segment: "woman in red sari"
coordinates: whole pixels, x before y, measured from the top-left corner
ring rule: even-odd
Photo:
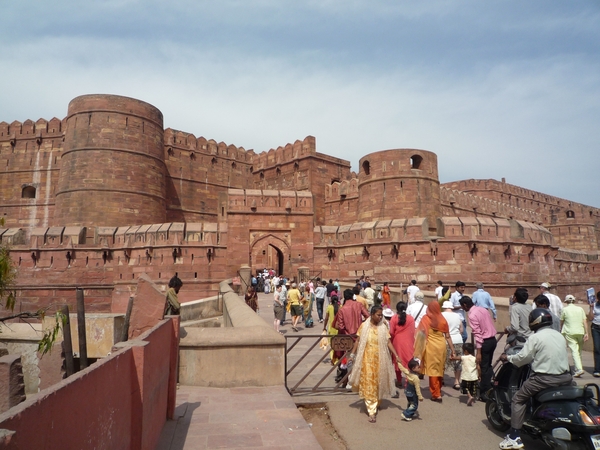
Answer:
[[[426,314],[421,320],[418,327],[416,336],[414,357],[421,360],[422,373],[429,377],[429,385],[431,393],[431,400],[439,402],[442,402],[441,387],[444,374],[446,357],[446,343],[451,348],[451,357],[455,357],[454,348],[450,336],[447,321],[441,313],[441,309],[439,303],[434,300],[428,304]]]
[[[404,302],[398,302],[396,306],[397,311],[397,315],[390,320],[390,333],[392,344],[400,358],[400,362],[404,367],[408,367],[408,362],[413,358],[414,350],[415,326],[414,318],[406,313],[407,304]],[[397,382],[397,386],[401,388],[402,377],[402,373],[398,368],[397,363],[394,359],[394,364]]]

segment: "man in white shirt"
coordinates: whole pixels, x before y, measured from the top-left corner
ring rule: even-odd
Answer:
[[[443,293],[442,294],[443,288],[443,283],[440,279],[438,282],[437,280],[437,286],[435,290],[435,294],[438,300],[442,297]]]
[[[370,310],[373,306],[374,305],[375,291],[371,286],[370,282],[366,282],[366,286],[364,289],[365,298],[367,301]]]
[[[413,302],[415,299],[415,294],[420,291],[419,287],[417,285],[417,281],[415,280],[411,280],[411,284],[407,287],[406,291],[408,296],[408,300],[409,304]]]
[[[563,307],[561,299],[557,296],[549,292],[551,288],[550,284],[544,281],[540,286],[541,293],[549,299],[550,303],[550,311],[556,316],[560,317]]]
[[[465,314],[460,304],[460,299],[463,297],[466,286],[464,282],[458,280],[455,284],[455,292],[451,295],[450,300],[453,306],[453,310],[458,313],[461,318],[463,325],[462,335],[463,343],[467,341],[467,327]]]

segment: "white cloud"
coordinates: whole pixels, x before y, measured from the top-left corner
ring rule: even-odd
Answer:
[[[555,54],[547,49],[537,52],[540,43],[485,41],[474,47],[477,37],[469,36],[467,45],[461,48],[461,35],[437,34],[435,28],[420,31],[423,40],[429,32],[435,39],[418,41],[418,51],[396,35],[388,36],[407,46],[406,53],[397,54],[377,34],[362,46],[358,41],[344,48],[335,34],[352,32],[331,19],[346,4],[346,16],[389,14],[422,24],[431,15],[465,17],[462,27],[469,27],[478,13],[464,8],[469,2],[411,3],[355,1],[349,4],[337,1],[309,2],[294,8],[312,10],[316,20],[331,23],[331,41],[298,42],[281,33],[281,42],[259,44],[263,38],[273,36],[273,30],[260,28],[292,14],[286,7],[293,3],[265,1],[251,3],[262,12],[274,11],[275,16],[253,15],[245,2],[226,1],[226,10],[237,11],[234,16],[218,17],[222,2],[176,3],[170,6],[172,16],[145,18],[147,3],[110,1],[77,13],[76,17],[60,19],[70,23],[94,14],[144,9],[136,29],[123,35],[129,19],[115,25],[117,31],[103,35],[101,25],[86,33],[85,22],[75,30],[65,28],[14,38],[0,54],[0,80],[5,88],[0,93],[0,121],[64,117],[68,103],[74,96],[90,93],[111,93],[135,97],[153,104],[163,111],[166,126],[260,151],[312,135],[317,137],[318,151],[350,160],[355,168],[361,156],[382,149],[406,147],[423,148],[437,153],[442,182],[468,178],[507,178],[507,182],[600,207],[597,193],[600,187],[594,164],[600,135],[597,124],[600,113],[600,69],[595,50],[570,44]],[[190,6],[189,15],[202,13],[204,20],[196,25],[207,30],[172,31],[179,18],[184,28],[194,21],[182,16],[184,6]],[[568,20],[548,13],[546,29],[560,30]],[[437,41],[444,48],[456,47],[453,53],[438,60]],[[235,23],[252,22],[235,35]],[[160,14],[165,15],[164,4],[155,4]],[[150,32],[161,19],[167,25]],[[448,28],[460,29],[458,21]]]

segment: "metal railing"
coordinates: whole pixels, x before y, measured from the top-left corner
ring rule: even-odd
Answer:
[[[331,383],[327,383],[333,371],[338,369],[344,360],[347,360],[355,341],[356,335],[301,335],[299,336],[286,336],[285,379],[285,385],[290,395],[324,393],[345,392],[349,373],[348,371],[338,382],[331,379]],[[303,340],[314,340],[309,346],[292,364],[290,360],[292,350]],[[332,349],[338,353],[343,352],[343,356],[339,358],[335,364],[331,364],[327,369],[323,369],[322,365],[329,356]],[[298,371],[300,364],[305,360],[312,364],[304,374]],[[330,341],[327,347],[324,351],[319,345],[324,337]],[[315,375],[317,379],[309,383],[305,382],[311,375]],[[300,378],[292,381],[292,373]]]

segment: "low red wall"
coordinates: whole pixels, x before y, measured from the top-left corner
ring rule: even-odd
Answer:
[[[77,448],[144,449],[155,448],[164,424],[173,414],[176,385],[177,359],[172,353],[177,351],[179,318],[170,318],[163,321],[137,339],[117,345],[113,354],[65,380],[47,389],[0,415],[0,428],[15,431],[13,435],[0,441],[0,448],[37,449]]]

